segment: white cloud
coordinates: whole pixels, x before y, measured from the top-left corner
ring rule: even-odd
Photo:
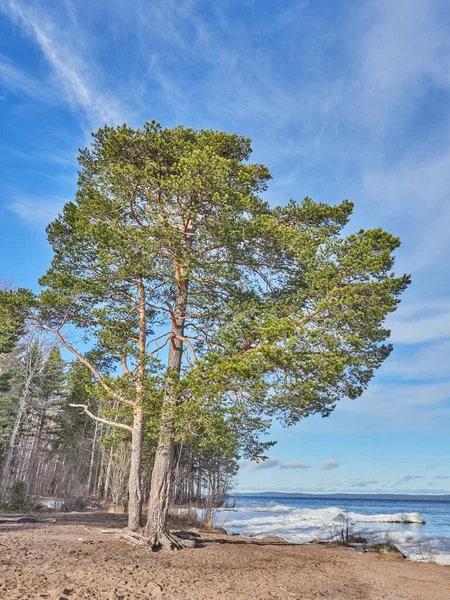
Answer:
[[[450,381],[414,384],[408,384],[402,381],[395,383],[372,383],[362,397],[355,400],[344,400],[339,403],[329,418],[312,417],[305,420],[296,425],[294,431],[301,432],[319,433],[325,435],[329,433],[342,435],[390,433],[400,431],[418,431],[426,430],[433,431],[437,434],[446,431],[446,426],[450,418],[450,407],[447,403],[450,399]]]
[[[436,408],[450,398],[450,381],[443,382],[418,384],[412,385],[407,385],[400,383],[391,384],[389,383],[373,383],[364,394],[362,398],[355,400],[347,400],[340,403],[339,410],[356,413],[360,412],[372,415],[384,415],[389,418],[398,413],[405,418],[408,411],[415,407]]]
[[[59,198],[46,199],[41,197],[35,196],[19,197],[14,199],[8,206],[9,210],[17,215],[31,226],[41,229],[50,223],[59,213],[67,200]]]
[[[253,471],[271,469],[276,467],[282,469],[290,470],[303,469],[308,469],[312,467],[311,464],[300,461],[288,461],[284,463],[279,459],[274,457],[269,457],[265,460],[258,461],[242,460],[240,462],[240,466],[249,470]]]
[[[3,0],[0,6],[14,22],[21,26],[26,33],[36,42],[49,65],[55,78],[54,89],[57,95],[62,91],[68,104],[75,109],[81,109],[91,122],[115,124],[123,121],[123,109],[118,99],[110,92],[102,87],[101,72],[97,69],[90,53],[94,49],[88,48],[87,56],[83,56],[83,32],[78,27],[76,19],[71,19],[71,5],[61,5],[58,11],[53,11],[45,6],[25,1]],[[21,91],[29,91],[23,82]],[[27,81],[34,81],[28,77]],[[16,82],[20,82],[16,76]]]
[[[48,84],[40,78],[36,78],[26,73],[10,60],[0,54],[0,83],[8,90],[16,94],[28,96],[35,101],[38,100],[48,103],[55,103],[56,100],[55,95]]]
[[[399,253],[398,270],[412,272],[414,282],[414,275],[431,266],[435,268],[437,262],[449,256],[450,242],[447,232],[450,225],[450,208],[448,202],[448,194],[450,187],[450,152],[437,149],[433,152],[433,144],[431,140],[428,145],[429,151],[425,154],[420,152],[410,157],[381,166],[370,164],[363,167],[360,185],[357,192],[358,196],[364,199],[365,206],[371,206],[371,218],[376,212],[388,228],[392,219],[399,223],[396,233],[403,234],[403,245]]]
[[[395,485],[400,485],[400,484],[409,482],[413,480],[424,479],[427,477],[423,475],[409,475],[401,478],[400,481]]]
[[[401,305],[400,309],[388,319],[388,325],[392,330],[391,339],[394,343],[416,344],[450,338],[450,312],[448,299],[439,299]]]
[[[379,484],[379,481],[375,479],[368,480],[356,479],[348,483],[349,488],[363,488],[370,487],[374,485]]]
[[[281,461],[274,457],[267,457],[267,460],[255,461],[244,460],[240,462],[241,467],[247,468],[251,471],[264,470],[273,468],[281,466]]]
[[[450,87],[450,71],[448,67],[448,57],[450,50],[450,43],[447,28],[440,12],[445,10],[445,0],[422,0],[411,5],[411,0],[398,0],[394,2],[373,0],[366,4],[361,4],[360,20],[359,25],[365,24],[363,38],[356,38],[361,59],[357,81],[361,97],[357,99],[360,118],[365,118],[370,127],[380,127],[382,132],[396,123],[396,119],[407,119],[415,108],[419,99],[425,93],[430,82],[441,87]]]
[[[428,345],[417,350],[413,349],[407,353],[403,353],[400,357],[393,356],[386,364],[383,368],[383,373],[394,376],[399,379],[418,380],[423,379],[446,378],[450,377],[448,356],[450,356],[450,340]]]
[[[321,465],[321,469],[326,470],[331,470],[335,469],[340,466],[340,462],[336,460],[332,459],[326,461]]]
[[[300,461],[288,461],[286,462],[281,464],[281,468],[284,469],[308,469],[312,467],[312,465],[311,464]]]

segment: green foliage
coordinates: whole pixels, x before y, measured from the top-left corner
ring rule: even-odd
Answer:
[[[14,379],[14,369],[11,368],[11,363],[10,356],[16,348],[18,342],[25,330],[26,318],[33,303],[33,295],[27,290],[21,288],[17,290],[5,288],[0,290],[0,418],[0,449],[9,432],[13,416],[13,410],[11,398],[3,396],[11,390]]]
[[[9,391],[11,387],[11,382],[13,378],[13,376],[11,372],[7,371],[8,372],[1,373],[0,376],[0,393],[4,393]]]
[[[0,461],[2,460],[4,448],[7,444],[14,421],[15,415],[15,399],[13,395],[9,393],[11,391],[12,383],[14,375],[12,371],[8,371],[4,376],[0,377],[0,383],[2,379],[5,383],[4,387],[0,391]]]
[[[8,382],[0,392],[0,455],[2,449],[7,443],[17,416],[21,411],[18,405],[23,404],[23,410],[20,419],[19,437],[31,435],[30,431],[36,422],[41,422],[42,426],[46,425],[45,420],[46,408],[51,404],[55,404],[62,393],[65,379],[64,367],[58,347],[46,345],[47,340],[43,340],[41,336],[28,334],[25,340],[21,341],[7,357],[6,361],[7,369],[0,381],[4,379]]]
[[[59,399],[53,420],[53,444],[56,449],[68,449],[76,447],[80,440],[89,439],[93,431],[94,426],[93,422],[69,406],[70,403],[76,403],[85,404],[96,410],[98,406],[98,396],[95,395],[96,387],[92,379],[92,375],[88,369],[82,364],[75,362],[70,367],[65,375],[65,384]]]
[[[33,296],[27,289],[19,288],[18,290],[4,289],[0,289],[0,355],[11,352],[22,335],[24,330],[25,320],[30,308],[33,303]]]
[[[358,398],[391,350],[383,320],[395,309],[410,277],[396,277],[392,270],[399,239],[379,229],[343,234],[354,207],[349,201],[333,206],[306,199],[301,203],[292,200],[285,206],[272,208],[260,198],[271,176],[265,166],[250,163],[250,140],[233,134],[180,127],[166,130],[153,121],[137,131],[125,126],[100,129],[93,137],[93,147],[81,151],[77,197],[47,229],[54,253],[51,267],[41,280],[39,320],[60,332],[66,326],[81,330],[110,378],[109,384],[129,401],[135,400],[138,366],[144,364],[147,417],[157,423],[165,376],[178,380],[178,374],[167,373],[164,365],[168,344],[172,344],[176,290],[185,289],[188,298],[184,321],[182,372],[176,387],[178,409],[172,417],[178,422],[177,436],[187,435],[194,421],[209,440],[218,423],[225,428],[219,439],[232,438],[250,456],[260,455],[267,446],[257,441],[274,416],[289,425],[315,412],[327,416],[342,397]],[[142,323],[138,310],[143,297],[145,304],[145,357],[138,343]]]

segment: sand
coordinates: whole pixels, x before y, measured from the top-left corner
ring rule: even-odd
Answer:
[[[175,552],[150,553],[146,548],[127,544],[114,535],[102,533],[103,528],[124,526],[124,517],[102,513],[56,515],[57,524],[0,524],[0,600],[150,600],[154,598],[176,600],[258,600],[289,599],[378,600],[385,599],[450,600],[450,567],[409,562],[401,559],[361,553],[340,547],[321,545],[294,545],[266,540],[260,540],[200,532],[203,547]]]

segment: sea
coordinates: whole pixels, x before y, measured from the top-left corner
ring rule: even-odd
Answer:
[[[450,565],[450,500],[445,500],[415,497],[401,497],[393,499],[369,499],[357,497],[317,497],[273,496],[269,495],[242,495],[236,497],[234,507],[220,509],[216,519],[229,532],[254,537],[277,536],[295,543],[310,543],[313,539],[330,540],[339,528],[342,521],[342,515],[347,515],[352,524],[352,530],[367,538],[369,542],[389,541],[397,545],[410,560],[431,561],[444,565]],[[233,503],[233,496],[228,499]]]
[[[450,501],[410,499],[370,499],[321,497],[294,497],[286,496],[282,497],[264,496],[246,496],[236,496],[237,506],[241,507],[264,506],[271,503],[302,509],[324,509],[332,507],[337,507],[349,512],[367,515],[409,513],[420,513],[426,521],[425,525],[409,524],[389,524],[389,528],[401,530],[410,529],[421,532],[425,535],[450,537]]]

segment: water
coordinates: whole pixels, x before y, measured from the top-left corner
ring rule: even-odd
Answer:
[[[228,531],[246,536],[263,537],[275,535],[293,543],[308,543],[315,539],[327,541],[333,540],[342,527],[342,510],[350,513],[352,532],[363,536],[371,543],[389,541],[397,545],[410,560],[431,560],[443,565],[450,565],[450,501],[442,501],[416,498],[380,499],[317,497],[276,497],[268,496],[243,496],[238,498],[234,509],[221,508],[218,512],[218,518]],[[413,522],[402,523],[405,518]],[[426,522],[422,523],[422,517]]]
[[[431,537],[446,537],[450,539],[450,501],[442,501],[399,499],[388,500],[345,498],[309,498],[258,496],[244,496],[238,497],[237,506],[242,507],[262,506],[269,502],[297,508],[322,509],[332,507],[337,507],[347,511],[366,515],[379,514],[411,513],[418,512],[425,518],[426,524],[422,525],[414,524],[372,524],[372,528],[389,529],[389,531],[404,531],[409,530]]]

